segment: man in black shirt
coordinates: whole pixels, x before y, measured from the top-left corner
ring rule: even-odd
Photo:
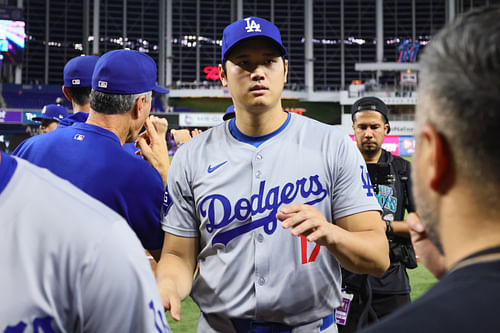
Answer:
[[[394,332],[416,333],[425,332],[500,332],[500,312],[497,305],[500,294],[500,152],[498,144],[498,128],[500,121],[500,7],[484,7],[461,15],[436,35],[426,47],[420,59],[420,81],[415,125],[416,149],[413,158],[414,194],[420,219],[414,214],[409,214],[408,219],[412,241],[422,263],[441,280],[424,295],[414,302],[367,329],[365,333]]]
[[[358,329],[387,315],[404,305],[410,303],[410,286],[406,268],[415,268],[416,260],[409,236],[408,224],[404,221],[405,210],[412,213],[415,209],[411,189],[410,170],[411,166],[409,162],[381,148],[384,138],[390,131],[387,107],[383,101],[375,97],[363,97],[354,103],[352,110],[353,127],[357,145],[365,160],[370,174],[366,173],[364,179],[368,183],[371,178],[380,205],[383,209],[382,218],[386,224],[386,233],[390,247],[391,266],[379,279],[368,275],[355,274],[343,269],[343,284],[346,292],[354,297],[350,303],[348,314],[345,326],[339,325],[340,333],[354,332]]]

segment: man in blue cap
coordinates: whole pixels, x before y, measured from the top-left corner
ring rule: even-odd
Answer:
[[[72,103],[73,109],[73,114],[61,121],[59,126],[62,127],[70,126],[75,122],[86,122],[90,110],[89,97],[91,90],[91,84],[93,71],[99,57],[95,56],[80,56],[71,59],[66,64],[64,68],[63,83],[62,90],[67,99]]]
[[[360,273],[381,275],[389,265],[388,246],[378,204],[372,192],[363,187],[361,172],[367,167],[360,153],[345,133],[309,118],[282,111],[281,96],[287,76],[288,61],[278,28],[266,19],[249,16],[226,27],[223,34],[220,70],[222,83],[231,93],[236,116],[198,135],[179,148],[168,174],[167,212],[163,222],[165,237],[161,258],[157,268],[157,281],[164,305],[175,320],[180,320],[180,301],[190,294],[201,309],[197,332],[251,333],[256,332],[337,333],[334,311],[341,303],[341,265]],[[201,267],[193,283],[192,277],[197,261]]]
[[[56,129],[58,125],[62,120],[68,116],[68,112],[63,106],[54,104],[49,104],[44,106],[42,110],[42,114],[38,117],[34,117],[33,120],[41,122],[40,127],[42,134],[50,132]]]
[[[92,90],[90,96],[90,112],[86,123],[77,123],[50,133],[37,140],[25,140],[16,150],[14,154],[49,170],[70,182],[116,211],[126,219],[141,241],[145,249],[151,250],[153,255],[157,258],[163,241],[163,234],[160,227],[161,212],[163,201],[166,175],[169,165],[168,155],[157,164],[158,172],[145,161],[134,157],[122,148],[124,143],[135,141],[144,123],[149,133],[157,131],[148,118],[150,111],[153,91],[164,93],[169,92],[156,84],[156,65],[153,59],[147,55],[134,50],[113,50],[100,57],[96,64],[92,78]],[[158,142],[158,146],[166,145],[166,142]]]

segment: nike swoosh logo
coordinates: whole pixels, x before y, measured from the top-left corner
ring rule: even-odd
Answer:
[[[208,169],[208,173],[211,173],[215,171],[216,169],[220,167],[226,163],[228,162],[226,161],[223,162],[213,167],[212,168],[209,164]]]

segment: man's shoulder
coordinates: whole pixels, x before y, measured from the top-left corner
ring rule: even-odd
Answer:
[[[30,150],[36,149],[37,150],[43,147],[48,147],[49,144],[55,140],[59,140],[59,137],[64,133],[59,133],[59,131],[52,131],[48,133],[41,134],[28,138],[20,143],[16,148],[13,153],[13,155],[18,156],[24,158],[26,154],[28,154]]]
[[[383,159],[386,163],[392,163],[395,168],[400,169],[407,170],[411,165],[410,161],[407,160],[399,156],[395,155],[388,151],[384,149],[382,149]]]

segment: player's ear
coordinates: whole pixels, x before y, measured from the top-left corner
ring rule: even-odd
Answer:
[[[63,93],[68,101],[72,102],[72,99],[69,94],[67,87],[65,87],[64,84],[61,88]]]
[[[453,165],[453,155],[448,140],[431,125],[427,125],[422,129],[421,136],[421,150],[424,154],[424,160],[427,165],[427,178],[430,188],[435,191],[442,194],[448,191],[455,178],[455,171]]]
[[[132,116],[134,119],[141,118],[141,115],[145,112],[150,112],[147,110],[146,103],[146,96],[144,95],[140,95],[135,101],[135,102],[132,109]]]
[[[219,68],[218,66],[219,72],[219,77],[223,86],[223,87],[227,87],[227,79],[226,74],[222,65],[223,64],[219,64]]]
[[[285,76],[284,80],[285,84],[287,82],[288,66],[288,59],[282,58],[284,62],[284,76]]]
[[[389,131],[389,125],[390,124],[386,123],[384,125],[384,131],[385,135],[388,135]]]

